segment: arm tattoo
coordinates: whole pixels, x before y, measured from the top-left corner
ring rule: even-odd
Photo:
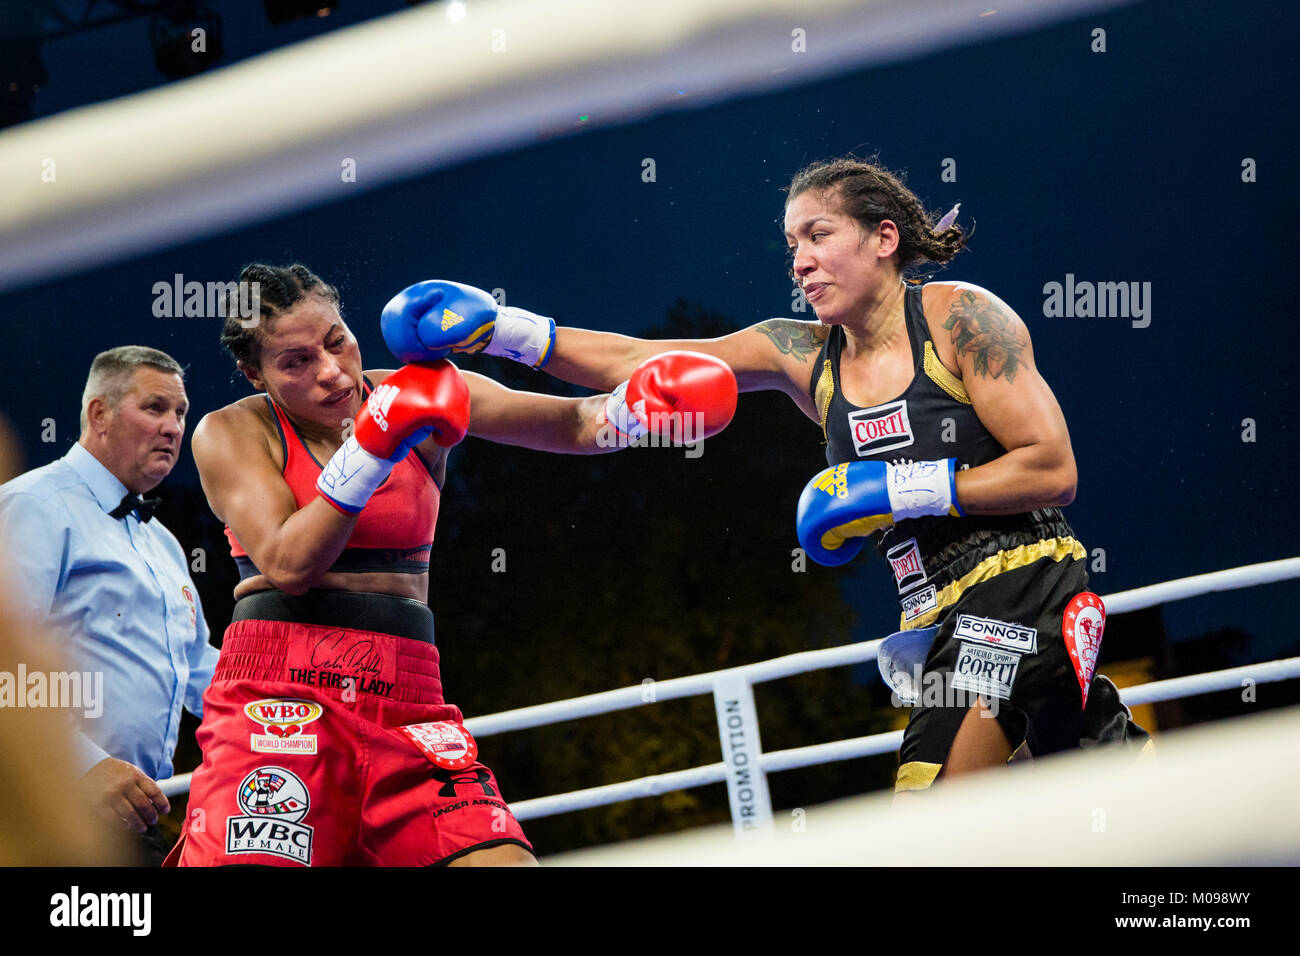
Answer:
[[[781,353],[795,356],[802,362],[807,362],[809,357],[817,353],[827,338],[828,330],[819,324],[793,320],[773,319],[759,324],[756,328],[770,339]]]
[[[1026,343],[1017,333],[1011,314],[1000,305],[970,291],[962,291],[951,307],[949,318],[944,322],[944,328],[952,332],[952,341],[958,353],[964,353],[972,357],[974,373],[994,378],[1005,376],[1008,382],[1014,381]]]

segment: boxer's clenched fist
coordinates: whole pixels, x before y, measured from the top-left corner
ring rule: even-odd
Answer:
[[[462,441],[468,429],[470,410],[469,389],[456,367],[444,359],[436,362],[408,365],[396,371],[372,392],[360,409],[354,434],[346,439],[322,471],[317,483],[318,493],[345,514],[359,513],[396,463],[405,458],[410,449],[432,435],[437,445],[448,448]]]
[[[499,306],[490,294],[474,287],[442,280],[427,280],[408,287],[391,299],[381,314],[381,331],[392,353],[400,362],[411,363],[443,358],[454,352],[469,353],[481,351],[539,368],[547,362],[555,340],[555,320],[512,307]]]
[[[738,395],[737,383],[731,368],[721,360],[701,353],[672,350],[653,357],[637,368],[628,380],[616,388],[606,403],[605,418],[619,435],[633,441],[648,433],[656,434],[674,443],[696,441],[715,435],[729,424],[735,412]]]
[[[800,498],[797,514],[797,533],[800,544],[808,555],[820,564],[832,566],[846,563],[861,551],[866,537],[901,520],[923,516],[960,515],[955,488],[955,458],[940,461],[914,462],[898,465],[877,461],[854,461],[823,469],[807,484]]]

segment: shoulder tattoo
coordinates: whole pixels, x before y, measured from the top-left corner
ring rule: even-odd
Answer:
[[[814,323],[782,319],[771,319],[756,326],[757,330],[769,338],[782,354],[792,355],[802,362],[807,362],[809,358],[818,352],[827,338],[828,330],[818,323]]]
[[[1027,343],[1015,327],[1012,314],[1006,308],[984,296],[964,289],[953,303],[943,327],[952,333],[952,343],[959,354],[964,353],[972,358],[974,373],[992,378],[1005,377],[1008,382],[1012,382],[1021,364],[1021,356]]]

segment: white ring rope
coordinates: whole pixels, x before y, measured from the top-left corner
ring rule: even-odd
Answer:
[[[527,707],[469,719],[464,724],[477,737],[631,708],[670,699],[712,692],[713,681],[725,674],[742,672],[753,684],[829,667],[858,663],[875,659],[881,640],[871,641],[804,652],[726,670],[628,687],[572,699]],[[1108,614],[1129,612],[1168,602],[1225,590],[1242,588],[1300,577],[1300,558],[1291,558],[1209,573],[1103,596]]]
[[[1108,595],[1103,597],[1108,615],[1130,612],[1160,604],[1220,591],[1238,589],[1300,577],[1300,556],[1250,565],[1178,579]]]
[[[1145,683],[1121,690],[1121,696],[1125,704],[1131,707],[1178,698],[1232,689],[1241,689],[1247,681],[1255,683],[1267,683],[1300,677],[1300,656],[1270,662],[1248,665],[1217,671]]]
[[[158,786],[166,796],[171,797],[181,794],[185,794],[189,791],[192,777],[192,773],[179,774],[158,782]]]
[[[723,672],[719,671],[655,682],[651,685],[638,685],[593,694],[567,700],[531,706],[467,719],[464,724],[476,738],[516,730],[541,726],[565,720],[608,713],[637,707],[662,701],[711,693],[715,676]],[[857,649],[863,645],[848,645]]]
[[[1300,864],[1300,815],[1295,812],[1296,793],[1300,791],[1300,708],[1291,708],[1163,733],[1155,759],[1135,758],[1121,748],[1102,748],[1060,755],[1040,762],[1029,774],[976,774],[952,780],[910,804],[896,803],[888,791],[790,811],[767,839],[738,841],[731,825],[578,850],[544,860],[551,865],[645,866],[1009,866],[1234,866]]]
[[[711,693],[717,679],[740,672],[752,683],[765,682],[825,668],[874,660],[882,640],[798,653],[735,668],[652,683],[653,693],[640,685],[468,719],[464,725],[478,737],[637,707],[666,700]],[[719,782],[725,779],[725,764],[719,763],[525,801],[510,805],[519,819],[529,819]],[[1105,596],[1108,613],[1137,610],[1169,601],[1300,577],[1300,558],[1290,558],[1193,576]],[[1152,682],[1120,690],[1125,705],[1132,706],[1241,687],[1244,681],[1263,683],[1300,677],[1300,657]],[[902,731],[891,732],[761,754],[759,761],[761,771],[770,773],[891,752],[901,744]],[[168,797],[189,791],[190,773],[159,782]]]
[[[642,797],[656,796],[671,790],[720,782],[725,776],[725,764],[718,763],[688,770],[645,777],[626,782],[524,801],[510,806],[519,819],[542,817]],[[1239,688],[1243,679],[1263,683],[1300,677],[1300,657],[1150,683],[1120,690],[1124,703],[1130,706],[1180,698],[1213,691]],[[894,752],[902,745],[902,730],[761,754],[759,764],[764,773],[770,773]]]
[[[563,701],[531,706],[465,720],[465,726],[477,737],[540,726],[565,720],[629,709],[661,701],[710,693],[716,679],[732,673],[741,673],[752,683],[764,682],[825,668],[874,660],[882,640],[872,641],[797,653],[740,667],[622,688]]]
[[[672,791],[721,782],[725,776],[725,764],[718,763],[686,770],[648,776],[630,781],[519,802],[511,806],[520,820],[592,807],[634,798],[656,796]],[[1122,689],[1121,696],[1125,704],[1131,707],[1206,693],[1240,688],[1245,680],[1263,683],[1300,678],[1300,656],[1276,661],[1152,682]],[[767,753],[760,757],[763,772],[772,773],[843,760],[879,755],[897,750],[902,740],[902,730]],[[183,774],[160,783],[168,797],[188,791],[191,774]]]
[[[635,798],[657,796],[667,793],[722,782],[726,775],[725,763],[720,762],[710,765],[640,778],[636,780],[511,803],[511,811],[520,821],[600,806]]]
[[[318,202],[351,197],[395,179],[534,142],[539,130],[566,133],[582,129],[579,115],[607,123],[812,80],[849,69],[1021,31],[1083,13],[1126,5],[1133,0],[1000,0],[996,16],[983,16],[964,0],[659,0],[650,4],[603,0],[475,0],[462,23],[450,23],[441,5],[431,4],[344,29],[189,80],[16,127],[0,135],[0,290],[111,262],[174,242],[193,241]],[[275,111],[273,133],[258,125],[268,103],[293,104]],[[357,175],[344,182],[341,165],[353,159]],[[804,31],[806,53],[795,50],[794,30]]]

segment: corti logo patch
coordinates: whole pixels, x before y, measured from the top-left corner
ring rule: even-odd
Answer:
[[[848,422],[858,456],[864,457],[911,445],[915,439],[909,421],[906,399],[867,409],[858,410],[848,413]]]
[[[954,688],[960,689],[1005,700],[1010,699],[1020,660],[1022,655],[972,643],[962,642],[960,648],[952,682]]]
[[[900,595],[924,583],[928,580],[916,539],[912,538],[889,549],[886,555],[894,574]]]

